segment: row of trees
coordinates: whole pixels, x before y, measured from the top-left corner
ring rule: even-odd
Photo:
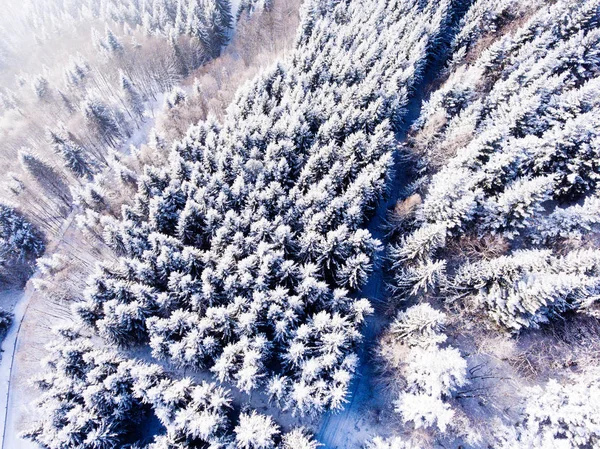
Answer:
[[[148,449],[163,449],[179,447],[193,448],[270,449],[316,449],[317,443],[303,430],[299,428],[283,434],[271,418],[254,412],[240,414],[235,427],[231,420],[231,397],[228,391],[211,383],[196,383],[191,379],[172,380],[159,366],[128,360],[113,351],[95,347],[90,339],[69,328],[62,328],[56,331],[56,339],[49,347],[50,354],[45,361],[47,369],[35,382],[43,394],[38,398],[41,420],[23,435],[45,448],[74,447],[85,449],[124,447],[144,447]],[[150,444],[140,446],[147,436],[140,432],[154,414],[164,427]]]
[[[389,252],[394,273],[393,292],[402,297],[440,291],[447,297],[456,297],[472,308],[485,311],[500,325],[514,331],[537,324],[565,311],[576,310],[595,315],[599,273],[594,264],[583,270],[578,267],[577,252],[560,260],[543,252],[513,252],[517,249],[547,250],[564,253],[586,245],[595,248],[586,253],[593,261],[597,245],[585,242],[589,232],[598,228],[598,144],[597,133],[599,114],[597,89],[600,58],[596,49],[600,35],[597,4],[593,0],[579,3],[561,2],[545,6],[514,32],[503,36],[469,62],[467,42],[499,25],[478,24],[506,20],[504,12],[511,2],[489,7],[490,15],[482,14],[486,2],[477,2],[464,19],[475,21],[464,25],[455,42],[456,55],[447,81],[432,94],[415,126],[407,150],[422,158],[422,177],[414,186],[423,199],[401,228],[410,232],[398,237]],[[470,254],[461,251],[470,239],[485,239],[491,243]],[[495,271],[494,282],[484,273]],[[550,256],[550,266],[541,267]],[[506,258],[490,259],[506,253]]]

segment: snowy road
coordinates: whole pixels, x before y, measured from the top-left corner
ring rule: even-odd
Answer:
[[[1,413],[2,437],[0,447],[2,449],[17,449],[36,448],[37,445],[17,439],[14,420],[14,415],[8,412],[14,408],[14,404],[11,389],[11,380],[15,359],[15,354],[18,343],[18,337],[22,322],[30,302],[33,292],[33,287],[29,282],[24,292],[20,292],[21,297],[18,301],[14,310],[14,321],[7,334],[2,344],[2,358],[0,362],[0,397],[4,404]]]
[[[14,311],[14,320],[2,344],[2,358],[0,362],[0,399],[3,404],[0,414],[0,425],[2,429],[0,443],[0,449],[38,449],[37,445],[18,438],[17,421],[18,415],[17,411],[26,409],[29,404],[16,400],[15,395],[15,385],[17,381],[21,381],[25,379],[17,379],[14,375],[16,360],[15,356],[19,343],[20,330],[35,290],[31,281],[41,275],[38,269],[28,282],[25,288],[21,293],[21,298],[17,301]],[[74,219],[78,211],[73,210],[60,229],[59,234],[52,247],[46,251],[46,255],[50,254],[61,243],[66,232],[73,225]]]

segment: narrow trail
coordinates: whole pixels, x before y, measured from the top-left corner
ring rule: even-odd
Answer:
[[[376,312],[367,318],[363,333],[363,340],[357,352],[359,357],[359,365],[349,393],[349,401],[343,411],[325,414],[315,438],[323,445],[322,449],[362,449],[366,441],[373,437],[376,430],[380,430],[379,413],[390,406],[386,392],[382,392],[380,386],[374,384],[376,372],[372,356],[378,337],[389,322],[383,311],[386,299],[383,264],[379,262],[375,266],[368,282],[356,296],[369,298]],[[392,177],[389,182],[387,198],[380,203],[367,227],[373,237],[378,238],[385,246],[387,242],[384,230],[387,213],[400,199],[408,183],[408,166],[397,151]],[[406,141],[409,130],[420,115],[423,103],[428,95],[428,88],[439,76],[446,61],[445,57],[427,62],[422,80],[415,86],[413,95],[408,104],[402,132],[396,134],[396,142],[401,143]],[[458,21],[461,17],[460,12],[453,20]],[[452,31],[447,38],[450,43],[453,35]],[[454,31],[454,26],[448,28]]]
[[[331,412],[325,416],[316,437],[325,449],[350,449],[362,447],[363,442],[369,438],[371,431],[377,423],[371,420],[368,414],[380,410],[386,406],[385,398],[372,382],[376,373],[371,358],[378,337],[386,325],[388,320],[384,315],[382,310],[386,297],[383,262],[376,263],[373,272],[358,296],[369,298],[376,312],[367,318],[363,333],[363,341],[358,351],[359,365],[349,396],[349,402],[340,413]],[[388,195],[386,200],[380,202],[372,219],[367,227],[373,236],[385,244],[386,240],[384,229],[388,210],[396,204],[407,184],[407,165],[397,153],[392,177],[388,186]],[[424,80],[418,88],[408,107],[405,128],[407,131],[419,115],[423,99],[423,90],[428,80]],[[406,140],[406,131],[396,136],[398,143]]]
[[[32,281],[40,277],[40,270],[37,269],[27,283],[21,298],[17,303],[13,312],[14,316],[13,322],[2,344],[2,358],[0,361],[0,399],[5,404],[2,408],[0,424],[2,428],[0,443],[0,449],[19,449],[25,447],[37,447],[24,442],[19,442],[19,448],[14,445],[17,440],[16,435],[7,435],[7,431],[15,430],[10,424],[14,418],[10,412],[14,410],[13,395],[11,391],[14,387],[14,383],[13,372],[15,364],[15,356],[19,343],[19,337],[23,322],[31,302],[32,297],[35,291]],[[46,254],[51,254],[62,242],[66,233],[73,224],[78,211],[77,209],[73,209],[61,227],[57,238],[53,243],[51,247],[47,249]],[[7,444],[8,437],[10,437],[11,443]]]

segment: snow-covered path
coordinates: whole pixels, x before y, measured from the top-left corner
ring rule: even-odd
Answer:
[[[30,404],[21,402],[15,396],[15,383],[22,380],[14,376],[17,349],[20,343],[19,338],[21,327],[35,290],[32,281],[41,275],[37,269],[21,293],[21,297],[17,302],[13,311],[14,319],[2,344],[2,358],[0,362],[0,400],[2,404],[0,412],[0,425],[2,429],[0,443],[0,449],[35,449],[39,447],[35,444],[18,438],[17,422],[19,409],[25,408]],[[47,249],[46,254],[51,254],[54,249],[61,243],[66,232],[73,225],[77,210],[73,210],[64,222],[52,247]]]
[[[317,436],[317,440],[324,445],[324,449],[349,449],[360,448],[376,429],[378,423],[375,415],[385,407],[387,400],[385,393],[378,390],[372,382],[375,375],[375,368],[371,359],[371,354],[378,336],[388,321],[380,310],[385,296],[384,273],[380,262],[376,267],[368,282],[362,290],[360,296],[370,299],[375,309],[375,314],[367,319],[363,333],[364,339],[358,351],[360,362],[349,396],[350,401],[340,413],[328,413],[324,418]],[[368,228],[373,236],[383,242],[385,237],[383,231],[387,210],[396,203],[406,181],[406,173],[403,165],[400,161],[396,163],[394,176],[389,187],[390,194],[387,201],[382,201],[377,209],[374,217],[369,224]]]
[[[18,339],[23,319],[31,300],[34,291],[30,281],[24,291],[20,292],[21,297],[18,301],[14,310],[14,321],[9,330],[2,344],[2,358],[0,362],[0,398],[4,405],[0,411],[1,415],[2,435],[0,449],[21,449],[36,448],[36,445],[27,441],[19,440],[16,434],[14,414],[10,412],[14,410],[14,395],[11,389],[13,385],[11,382],[15,359],[15,354],[19,339]]]
[[[386,297],[383,268],[382,263],[378,263],[364,288],[356,295],[370,299],[375,311],[373,316],[368,317],[363,332],[363,340],[358,350],[359,366],[350,391],[349,402],[341,412],[331,412],[325,415],[316,436],[317,440],[323,444],[323,449],[362,449],[366,441],[377,435],[385,436],[394,429],[383,427],[381,421],[390,407],[390,393],[382,390],[381,386],[375,384],[376,372],[372,356],[372,352],[377,342],[378,337],[389,321],[382,310],[385,306]],[[403,159],[397,154],[392,178],[389,183],[387,200],[381,202],[367,228],[374,237],[386,244],[384,228],[387,213],[402,197],[403,191],[407,186],[408,167]],[[404,121],[404,132],[396,134],[396,141],[402,142],[406,141],[408,130],[420,115],[422,106],[429,86],[439,74],[443,65],[442,61],[430,61],[425,71],[424,77],[416,88],[407,108],[407,112]]]

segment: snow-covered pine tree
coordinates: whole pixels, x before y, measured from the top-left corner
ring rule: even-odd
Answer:
[[[142,120],[145,108],[143,99],[137,88],[135,87],[133,83],[125,73],[121,71],[120,74],[121,85],[121,89],[124,95],[125,102],[130,112],[136,120]]]
[[[115,55],[122,54],[123,50],[123,46],[119,40],[115,35],[110,28],[106,27],[105,34],[106,34],[104,43],[104,47],[109,55]]]
[[[60,201],[67,207],[71,207],[72,201],[72,197],[65,179],[59,172],[48,163],[32,152],[25,148],[19,152],[19,160],[24,170],[33,178],[40,188],[42,194]]]
[[[87,157],[83,148],[68,136],[64,136],[59,132],[53,131],[49,131],[50,142],[55,153],[61,156],[64,162],[66,168],[78,177],[91,179],[93,173],[93,168],[91,163]]]
[[[278,449],[317,449],[322,445],[313,439],[304,428],[296,428],[287,433],[283,434],[281,443]]]
[[[234,430],[235,434],[235,449],[276,449],[276,438],[280,435],[280,430],[270,416],[262,415],[254,411],[250,414],[244,413],[240,414],[239,423]]]
[[[155,388],[148,388],[148,380],[144,379],[144,384],[138,387],[140,396],[144,398],[145,402],[151,404],[156,415],[166,429],[166,435],[160,435],[156,436],[153,443],[148,446],[152,449],[159,449],[176,447],[182,445],[187,448],[198,449],[209,447],[221,447],[228,442],[228,434],[231,430],[227,414],[232,402],[228,391],[214,384],[203,382],[196,385],[189,377],[178,381],[163,381]]]
[[[50,94],[50,87],[48,79],[42,75],[37,75],[33,80],[32,88],[35,94],[38,98],[43,100],[48,98]]]
[[[89,97],[82,104],[82,109],[85,117],[89,125],[96,134],[100,140],[111,146],[115,146],[122,136],[120,127],[116,120],[114,111],[106,104],[97,98]]]
[[[389,332],[394,338],[399,339],[405,344],[410,347],[416,346],[426,348],[432,345],[439,345],[446,341],[446,336],[443,332],[447,317],[443,312],[434,309],[427,303],[423,303],[409,308],[405,311],[399,312],[395,320],[390,326]]]

